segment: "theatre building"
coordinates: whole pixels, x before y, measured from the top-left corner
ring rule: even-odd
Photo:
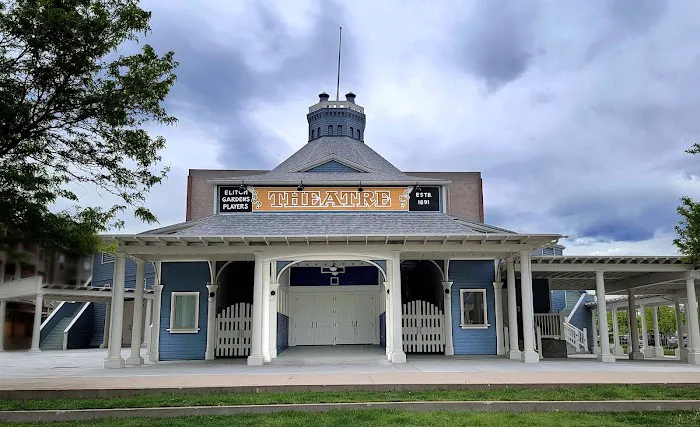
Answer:
[[[694,268],[673,257],[623,259],[562,256],[559,234],[522,233],[486,225],[484,221],[481,175],[473,172],[402,172],[372,149],[364,111],[350,92],[344,101],[331,101],[325,93],[308,111],[308,142],[272,170],[190,170],[185,222],[136,234],[104,235],[105,240],[118,246],[116,253],[95,261],[92,285],[109,284],[111,300],[107,310],[104,342],[109,347],[106,368],[143,363],[138,348],[148,336],[148,356],[152,361],[193,360],[245,357],[250,365],[270,363],[301,346],[368,346],[394,363],[403,363],[413,352],[452,355],[501,355],[526,362],[538,362],[544,353],[542,340],[559,339],[567,346],[600,353],[602,361],[612,361],[616,346],[608,343],[607,315],[591,324],[591,312],[606,313],[605,297],[591,307],[584,293],[566,294],[577,290],[594,289],[604,296],[606,279],[615,280],[610,291],[624,294],[640,284],[648,287],[660,283],[683,304],[695,305]],[[125,361],[120,354],[121,342],[133,343],[133,355]],[[588,320],[575,327],[573,319],[576,310],[587,310]],[[697,318],[689,310],[688,331],[697,334]],[[124,311],[126,297],[145,309]],[[695,361],[692,344],[684,356]],[[628,292],[635,311],[634,292]],[[693,338],[700,349],[700,338]]]

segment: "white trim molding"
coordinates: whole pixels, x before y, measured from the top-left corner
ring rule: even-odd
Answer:
[[[486,329],[490,327],[488,320],[487,290],[484,288],[464,288],[460,290],[460,327],[463,329]],[[483,296],[482,302],[483,308],[484,323],[480,324],[469,324],[465,323],[464,314],[464,293],[481,293]]]
[[[171,293],[170,326],[168,332],[172,334],[177,333],[198,333],[200,329],[199,328],[199,305],[200,292],[187,292],[175,291]],[[195,307],[194,326],[190,328],[174,328],[175,312],[175,301],[178,296],[196,296]]]

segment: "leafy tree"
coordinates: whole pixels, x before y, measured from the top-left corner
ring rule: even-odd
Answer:
[[[152,223],[157,219],[144,205],[148,190],[162,181],[169,169],[160,166],[159,152],[166,146],[163,137],[151,137],[144,128],[149,125],[172,124],[176,119],[168,115],[162,105],[176,77],[173,72],[177,64],[171,51],[159,56],[150,45],[144,45],[134,54],[122,54],[125,44],[137,44],[138,37],[148,33],[151,13],[141,9],[137,0],[6,0],[0,4],[0,201],[0,236],[9,239],[20,237],[50,249],[67,248],[83,252],[93,251],[101,245],[95,233],[123,226],[118,214],[128,208],[133,209],[137,218]],[[111,206],[82,206],[74,189],[78,186],[112,194],[118,202]],[[49,209],[57,201],[67,202],[69,207],[58,213]]]
[[[689,197],[681,197],[681,205],[677,208],[677,212],[681,219],[675,227],[678,237],[674,240],[674,244],[684,258],[687,263],[696,263],[700,262],[700,204],[694,201]],[[700,143],[695,143],[690,149],[685,151],[690,154],[700,154]]]

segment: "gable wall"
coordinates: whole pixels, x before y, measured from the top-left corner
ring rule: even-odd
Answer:
[[[453,182],[447,188],[447,212],[452,215],[479,222],[484,222],[483,195],[481,172],[404,172],[409,175],[448,180]],[[196,220],[213,215],[214,205],[214,190],[212,184],[207,180],[265,173],[267,171],[257,170],[212,170],[190,169],[188,179],[187,189],[186,221]]]

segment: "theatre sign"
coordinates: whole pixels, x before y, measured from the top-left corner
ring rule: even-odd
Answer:
[[[440,211],[440,187],[434,187],[367,187],[359,191],[357,187],[316,187],[300,190],[295,187],[257,187],[249,186],[244,189],[238,186],[218,186],[219,213],[248,212],[328,211]]]

